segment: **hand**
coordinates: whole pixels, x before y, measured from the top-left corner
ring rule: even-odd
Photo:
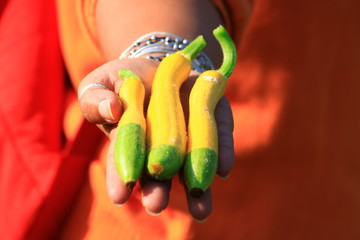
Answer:
[[[131,190],[124,185],[117,172],[114,161],[114,148],[116,133],[116,124],[122,116],[122,105],[118,96],[118,92],[123,80],[118,78],[117,74],[120,69],[126,68],[134,72],[142,80],[146,90],[146,95],[144,107],[147,107],[150,95],[152,80],[158,65],[156,61],[141,59],[125,59],[108,62],[96,69],[83,79],[77,92],[82,93],[79,97],[80,108],[85,118],[90,122],[96,124],[109,137],[110,143],[107,160],[106,179],[108,193],[114,204],[123,204],[127,201],[131,194]],[[218,128],[219,146],[219,155],[218,176],[225,177],[229,174],[234,162],[234,152],[232,132],[233,130],[233,122],[231,109],[229,104],[224,96],[219,102],[215,111],[215,116]],[[145,209],[151,213],[159,213],[166,208],[168,204],[171,181],[158,181],[146,176],[141,178],[142,203]],[[205,219],[210,215],[212,208],[212,199],[211,190],[209,189],[199,198],[193,198],[185,190],[187,197],[189,211],[194,218],[200,221]],[[192,86],[199,73],[192,72],[191,76],[182,86],[181,91],[182,101],[185,115],[188,115],[188,97]],[[81,91],[90,83],[100,83],[106,86],[108,89],[101,87],[92,87],[83,92]]]

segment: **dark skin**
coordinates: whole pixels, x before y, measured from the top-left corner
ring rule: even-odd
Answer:
[[[126,68],[132,71],[141,78],[146,90],[146,98],[144,107],[146,111],[151,89],[152,80],[158,65],[155,60],[137,59],[110,60],[118,57],[122,50],[127,48],[134,40],[143,34],[161,29],[182,36],[191,40],[201,33],[206,37],[210,35],[212,30],[221,23],[220,17],[209,1],[200,1],[195,3],[191,1],[152,1],[141,1],[142,5],[152,3],[152,5],[161,3],[164,12],[170,9],[178,8],[177,13],[169,16],[167,21],[157,21],[151,26],[132,21],[134,32],[128,34],[126,38],[119,37],[122,33],[119,29],[131,21],[127,19],[127,23],[112,10],[119,6],[119,1],[98,1],[97,24],[99,28],[100,43],[105,57],[109,61],[96,69],[83,79],[79,86],[78,92],[80,93],[84,87],[91,83],[102,83],[109,88],[93,87],[84,92],[79,99],[81,109],[85,118],[92,123],[97,124],[102,131],[109,137],[110,143],[107,160],[106,180],[109,196],[114,204],[124,204],[129,198],[132,191],[123,184],[116,170],[113,157],[116,132],[116,124],[122,116],[122,105],[118,96],[118,92],[123,80],[118,78],[117,74],[119,69]],[[219,144],[219,156],[218,175],[225,178],[231,171],[234,161],[234,152],[232,132],[233,128],[232,112],[228,102],[224,96],[218,103],[215,113],[218,128]],[[168,206],[171,181],[157,181],[145,175],[140,181],[142,194],[142,204],[147,211],[152,214],[158,214]],[[184,188],[188,203],[189,212],[195,219],[201,221],[206,219],[212,211],[212,202],[211,189],[207,190],[200,198],[192,198]],[[188,108],[187,104],[189,93],[194,81],[199,74],[198,72],[192,72],[188,80],[183,84],[180,95],[183,105],[185,116],[187,116]],[[212,37],[207,40],[209,46],[216,50],[207,53],[215,63],[221,62],[222,56],[217,41]],[[136,1],[121,3],[123,9],[127,7],[131,9]],[[179,18],[187,19],[184,23],[175,25],[174,22]],[[118,22],[116,30],[113,28],[114,24],[107,25],[109,22]],[[206,14],[198,15],[200,7]],[[193,25],[187,25],[187,21],[193,21]],[[114,42],[113,39],[121,39]],[[182,15],[187,14],[186,18]]]

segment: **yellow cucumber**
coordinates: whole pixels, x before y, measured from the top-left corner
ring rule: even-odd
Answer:
[[[178,52],[171,54],[163,59],[158,68],[155,75],[152,87],[152,91],[147,114],[147,140],[149,145],[149,149],[147,165],[148,172],[156,179],[164,180],[172,178],[182,167],[184,158],[186,153],[186,144],[187,140],[185,120],[180,100],[179,91],[182,84],[188,77],[190,73],[192,64],[192,60],[203,48],[206,44],[202,36],[199,36],[184,49]]]
[[[233,70],[236,62],[236,51],[234,43],[223,27],[220,26],[214,30],[214,34],[221,46],[223,52],[224,58],[222,65],[218,70],[210,70],[203,73],[198,77],[190,93],[189,106],[189,113],[188,134],[189,136],[187,148],[187,154],[184,166],[184,176],[186,185],[190,193],[194,197],[200,197],[203,193],[211,184],[216,174],[218,163],[218,141],[217,128],[214,115],[215,108],[218,102],[223,95],[225,90],[227,81]]]
[[[119,94],[121,100],[123,104],[124,112],[118,124],[114,155],[116,168],[121,178],[125,185],[132,189],[135,185],[143,170],[145,161],[145,140],[146,122],[144,116],[143,109],[145,90],[141,80],[133,73],[129,70],[125,69],[121,69],[118,74],[124,81],[120,89]]]

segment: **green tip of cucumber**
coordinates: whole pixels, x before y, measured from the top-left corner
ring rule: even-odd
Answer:
[[[223,54],[223,62],[218,71],[222,74],[227,78],[231,75],[235,67],[237,57],[235,44],[234,43],[231,37],[227,32],[225,28],[221,25],[212,31],[215,37],[218,41],[221,47]]]
[[[182,50],[178,52],[180,53],[186,57],[191,61],[195,58],[202,49],[206,46],[206,42],[203,36],[201,35],[196,38],[188,45]]]
[[[161,175],[163,173],[164,169],[163,165],[161,163],[157,162],[154,163],[150,165],[149,166],[149,172],[153,175]]]
[[[120,69],[118,73],[118,76],[124,80],[128,79],[133,78],[139,79],[140,78],[131,71],[127,69]]]
[[[125,186],[131,191],[132,191],[136,184],[136,181],[129,181],[125,183]]]
[[[195,198],[200,198],[204,193],[204,191],[200,188],[191,188],[189,192],[192,197]]]

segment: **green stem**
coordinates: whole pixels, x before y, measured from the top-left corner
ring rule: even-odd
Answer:
[[[200,51],[206,46],[206,43],[202,35],[200,35],[195,39],[188,45],[182,50],[178,52],[187,58],[191,61],[195,58]]]
[[[120,71],[119,69],[118,76],[124,80],[129,79],[139,79],[139,77],[137,76],[131,71],[127,69],[121,69]]]
[[[223,60],[222,64],[218,70],[221,74],[223,74],[227,79],[231,75],[235,67],[237,55],[236,52],[236,48],[234,43],[232,39],[223,26],[220,25],[220,26],[215,29],[214,29],[213,33],[220,45],[223,53]]]

